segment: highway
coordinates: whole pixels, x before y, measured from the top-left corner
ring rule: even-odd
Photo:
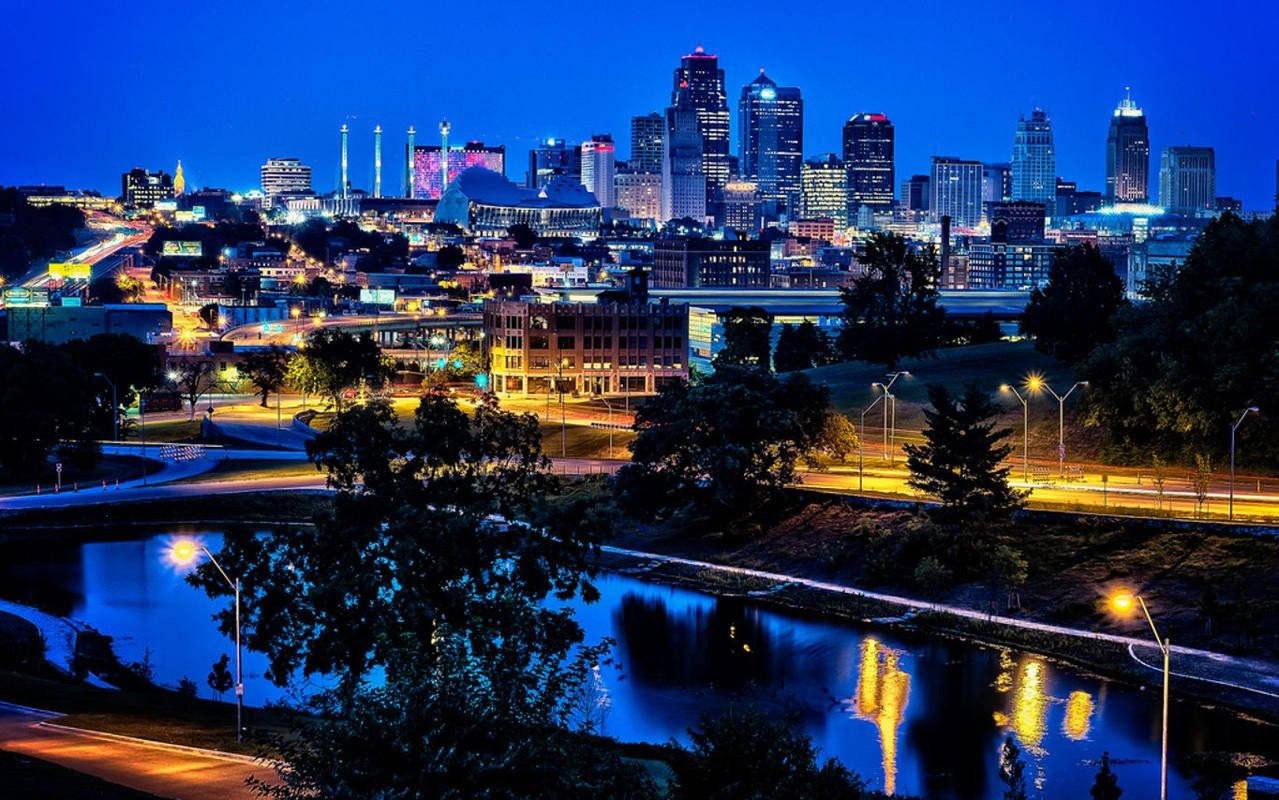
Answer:
[[[120,221],[109,218],[104,218],[110,221],[92,220],[90,227],[101,227],[110,224],[106,236],[69,253],[61,261],[69,263],[86,263],[91,265],[91,280],[101,277],[103,273],[102,268],[111,264],[107,258],[122,249],[143,244],[150,238],[152,232],[150,227],[138,224],[126,225]],[[33,269],[17,283],[21,286],[32,289],[49,288],[55,286],[55,280],[49,275],[47,262]],[[133,232],[125,233],[120,228]]]

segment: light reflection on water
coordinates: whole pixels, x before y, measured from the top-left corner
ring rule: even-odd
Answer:
[[[743,601],[648,584],[624,576],[600,576],[601,603],[572,603],[590,641],[614,637],[617,666],[597,676],[603,732],[627,741],[680,740],[702,712],[749,705],[795,718],[813,738],[823,758],[834,756],[888,794],[991,800],[1003,795],[997,772],[998,747],[1011,734],[1025,753],[1028,776],[1044,798],[1086,798],[1103,751],[1110,752],[1126,800],[1158,797],[1159,694],[1105,682],[1018,652],[871,628],[836,624],[767,611]],[[214,659],[232,648],[210,619],[221,606],[184,581],[160,560],[168,535],[143,539],[32,547],[0,569],[6,594],[83,620],[114,637],[123,660],[139,660],[149,647],[157,679],[170,685],[189,675],[209,694],[204,680]],[[1245,750],[1274,756],[1279,750],[1277,730],[1176,702],[1172,711],[1170,797],[1192,797],[1183,756],[1199,750]],[[266,659],[250,652],[246,659],[246,695],[250,704],[287,697],[263,678]],[[216,552],[221,537],[205,532],[205,542]]]

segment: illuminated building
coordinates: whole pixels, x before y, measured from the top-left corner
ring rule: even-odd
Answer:
[[[185,179],[182,167],[181,160],[179,158],[174,174],[173,181],[174,195],[179,196],[185,194]]]
[[[843,130],[843,158],[847,170],[848,220],[853,221],[862,207],[867,206],[876,211],[891,211],[894,200],[894,128],[887,116],[881,113],[861,113],[853,116],[845,124]]]
[[[581,144],[581,182],[596,198],[603,209],[612,209],[615,204],[614,187],[615,165],[615,148],[611,137],[607,135],[596,135],[588,142]]]
[[[582,149],[561,139],[549,138],[530,150],[526,182],[528,188],[541,189],[552,177],[561,176],[577,181],[582,179]]]
[[[981,162],[965,160],[951,157],[933,156],[930,180],[929,214],[932,221],[939,222],[943,216],[949,216],[954,226],[961,228],[973,228],[979,225],[982,219],[982,179],[984,166]]]
[[[630,217],[657,221],[661,218],[662,195],[662,179],[660,174],[640,173],[616,173],[614,180],[615,186],[615,205],[625,210]]]
[[[1000,243],[1023,243],[1043,241],[1045,229],[1045,213],[1043,204],[1038,202],[1014,201],[989,204],[990,241]]]
[[[1011,200],[1040,203],[1047,214],[1055,211],[1056,199],[1056,167],[1051,120],[1042,109],[1035,108],[1030,118],[1022,117],[1018,122],[1013,145],[1011,165]]]
[[[373,198],[381,198],[382,166],[382,129],[380,125],[376,125],[374,131],[374,179]]]
[[[654,113],[636,116],[631,119],[631,149],[629,162],[629,169],[634,172],[660,174],[663,156],[662,155],[665,139],[666,121],[662,114]]]
[[[339,194],[344,199],[349,197],[350,193],[350,188],[348,166],[348,147],[349,131],[348,126],[344,123],[340,129],[340,179]]]
[[[312,195],[312,180],[311,167],[303,164],[298,158],[284,157],[282,158],[269,158],[260,169],[261,190],[264,196],[264,205],[269,208],[282,196]]]
[[[760,70],[760,75],[742,89],[739,102],[739,135],[740,177],[756,183],[769,219],[776,219],[783,211],[792,218],[799,212],[801,189],[801,165],[803,161],[803,105],[800,89],[791,87],[779,87]]]
[[[770,244],[764,241],[724,240],[693,238],[662,238],[654,243],[653,287],[660,288],[700,287],[768,287],[770,282]]]
[[[722,228],[739,231],[749,235],[756,235],[761,227],[762,195],[758,184],[748,181],[729,181],[721,190],[718,200],[718,204],[722,211]]]
[[[915,175],[901,184],[900,201],[901,205],[905,210],[913,212],[923,212],[928,210],[930,199],[930,175]]]
[[[830,219],[836,230],[843,232],[848,228],[847,207],[847,173],[844,163],[833,153],[822,158],[805,161],[801,168],[801,196],[800,215],[805,219]]]
[[[973,242],[968,248],[966,283],[967,289],[990,289],[1027,290],[1041,287],[1047,284],[1052,263],[1062,246],[1055,243],[1041,242],[1012,242]]]
[[[666,111],[666,143],[663,150],[662,173],[662,188],[663,192],[661,221],[690,218],[702,224],[707,215],[708,185],[703,154],[703,137],[699,124],[699,111],[693,104],[690,89],[685,84],[677,93],[675,103]]]
[[[1170,213],[1192,216],[1216,211],[1214,150],[1210,147],[1175,146],[1166,148],[1161,153],[1159,180],[1159,205]]]
[[[700,152],[702,163],[702,173],[705,177],[705,204],[711,203],[729,178],[729,135],[730,119],[726,99],[723,70],[719,68],[717,56],[708,54],[699,46],[690,54],[683,57],[680,65],[674,72],[672,95],[672,107],[678,106],[682,103],[695,112],[696,128],[700,138]],[[667,132],[673,137],[669,110]]]
[[[162,171],[150,172],[141,168],[134,169],[122,175],[122,202],[127,209],[152,209],[157,201],[170,200],[174,199],[174,188],[172,176]]]
[[[516,224],[526,224],[541,236],[575,236],[597,233],[600,225],[600,206],[596,199],[580,184],[561,177],[554,178],[540,191],[518,186],[498,173],[479,166],[467,168],[451,181],[436,207],[434,221],[455,224],[469,234],[479,236],[505,236],[509,227]]]
[[[1114,111],[1110,123],[1106,148],[1106,180],[1105,195],[1108,204],[1123,203],[1146,204],[1149,199],[1149,138],[1146,119],[1142,111],[1132,100],[1129,93]]]
[[[984,203],[997,202],[1006,202],[1012,200],[1012,172],[1011,165],[1007,163],[991,163],[983,165],[982,184],[982,199]]]
[[[1093,211],[1102,206],[1102,196],[1100,192],[1079,190],[1075,181],[1064,181],[1059,179],[1057,183],[1056,196],[1056,210],[1052,216],[1059,217],[1066,217]]]
[[[488,147],[481,142],[469,142],[462,146],[448,147],[447,166],[448,183],[452,182],[464,170],[478,166],[501,175],[505,174],[505,146]],[[439,199],[445,186],[444,175],[445,166],[441,158],[441,146],[425,145],[415,147],[415,175],[414,194],[416,198]]]
[[[829,243],[833,240],[836,229],[834,222],[829,218],[806,218],[789,221],[788,226],[788,232],[798,238],[807,238]]]
[[[405,197],[409,199],[414,199],[415,158],[414,157],[415,146],[414,142],[415,138],[415,130],[414,126],[410,125],[406,133],[404,189]]]

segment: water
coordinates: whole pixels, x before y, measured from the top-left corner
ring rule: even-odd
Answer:
[[[618,666],[602,673],[610,704],[603,731],[622,740],[659,742],[682,738],[701,713],[751,705],[796,718],[827,757],[834,756],[889,793],[945,798],[994,800],[1002,795],[997,769],[998,746],[1009,733],[1024,751],[1030,783],[1043,798],[1086,798],[1103,751],[1110,752],[1126,800],[1158,797],[1159,693],[1116,684],[1018,652],[865,627],[817,621],[762,609],[742,601],[649,584],[621,576],[600,577],[601,601],[592,605],[574,604],[589,641],[613,637]],[[225,604],[188,585],[162,558],[171,534],[143,538],[39,546],[9,553],[16,558],[0,571],[6,594],[81,619],[114,638],[121,660],[138,662],[147,648],[157,681],[170,685],[189,675],[209,695],[205,678],[214,659],[233,648],[210,619]],[[1176,701],[1172,711],[1170,798],[1193,797],[1184,757],[1197,751],[1219,750],[1279,755],[1279,729]],[[246,654],[246,701],[253,704],[290,697],[264,679],[265,658]],[[202,535],[212,550],[221,542],[215,531],[182,531]]]

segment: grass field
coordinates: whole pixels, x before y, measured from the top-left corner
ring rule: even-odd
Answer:
[[[541,427],[543,438],[543,452],[552,457],[585,458],[594,458],[605,459],[610,458],[609,443],[609,430],[569,424],[563,430],[563,448],[561,440],[561,424],[542,422]],[[625,430],[615,430],[612,437],[613,445],[611,458],[630,458],[627,444],[635,438],[635,433]]]

